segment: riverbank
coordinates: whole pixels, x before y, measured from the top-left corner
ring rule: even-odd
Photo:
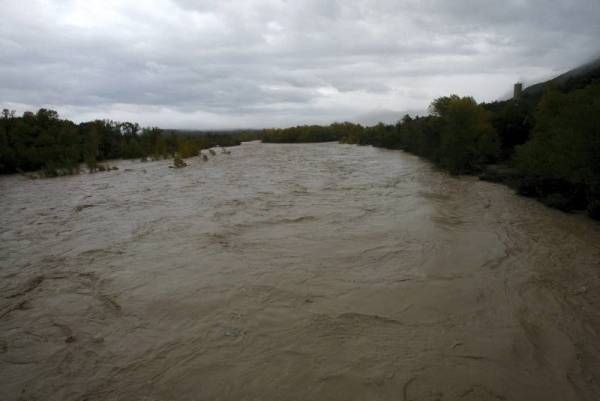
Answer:
[[[519,195],[534,198],[549,207],[560,210],[564,212],[582,212],[588,209],[588,215],[595,219],[600,219],[595,213],[595,208],[588,206],[585,187],[581,186],[572,185],[562,180],[551,179],[546,177],[529,177],[525,176],[515,168],[507,164],[498,164],[485,166],[482,172],[478,174],[479,179],[486,181],[500,183],[504,184],[513,189]]]

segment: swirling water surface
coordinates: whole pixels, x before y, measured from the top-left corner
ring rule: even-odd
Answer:
[[[0,400],[178,400],[416,400],[600,400],[600,228],[582,216],[564,214],[514,194],[508,188],[467,177],[452,177],[403,152],[336,144],[274,145],[247,143],[208,159],[192,158],[187,169],[169,169],[167,161],[145,163],[121,161],[118,171],[41,180],[12,176],[0,177]]]

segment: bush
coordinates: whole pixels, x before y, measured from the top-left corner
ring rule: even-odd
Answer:
[[[431,106],[432,111],[440,118],[441,127],[440,158],[441,165],[454,173],[472,172],[480,170],[482,165],[496,160],[499,155],[499,139],[489,119],[489,113],[482,107],[477,104],[472,97],[459,97],[453,94],[452,96],[439,98],[434,101]]]
[[[518,183],[517,190],[519,194],[524,196],[538,198],[546,205],[552,207],[565,211],[576,210],[584,210],[587,204],[586,191],[585,186],[573,184],[565,180],[555,178],[526,176],[520,179]]]
[[[541,200],[544,204],[552,208],[558,209],[565,212],[573,211],[572,203],[570,199],[566,196],[562,194],[558,193],[554,193],[545,197]]]
[[[177,154],[174,158],[174,167],[177,168],[182,168],[187,166],[187,163],[178,155]]]
[[[598,220],[600,220],[600,200],[593,200],[589,202],[587,209],[588,215],[592,218]]]
[[[528,197],[535,197],[539,196],[538,187],[538,179],[531,177],[523,177],[519,182],[517,186],[517,194]]]

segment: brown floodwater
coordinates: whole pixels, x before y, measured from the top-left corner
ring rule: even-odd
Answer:
[[[169,162],[118,162],[119,171],[40,180],[11,175],[0,179],[0,399],[8,401],[129,400],[163,401],[228,400],[264,401],[307,400],[483,400],[600,400],[600,225],[580,215],[568,215],[515,195],[506,187],[467,177],[453,177],[404,152],[337,144],[275,145],[247,143],[204,161],[190,158],[187,169],[168,169]]]

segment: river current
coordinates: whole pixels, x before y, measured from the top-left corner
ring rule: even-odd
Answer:
[[[404,152],[330,143],[286,145],[251,142],[211,156],[208,161],[193,157],[185,169],[170,169],[168,161],[147,162],[119,161],[117,171],[40,180],[16,176],[0,177],[0,399],[10,401],[136,401],[244,400],[248,401],[325,400],[473,401],[502,400],[599,400],[600,392],[600,225],[582,216],[565,214],[514,194],[509,188],[468,177],[453,177]]]

